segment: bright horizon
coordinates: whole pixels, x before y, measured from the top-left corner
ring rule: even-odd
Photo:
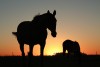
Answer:
[[[0,32],[0,56],[11,55],[21,55],[20,48],[19,50],[19,45],[15,36],[12,35],[12,32],[16,32],[18,24],[22,22],[23,21],[31,21],[35,15],[40,14],[46,13],[49,9],[52,14],[55,9],[57,13],[56,15],[57,23],[57,37],[55,38],[52,37],[49,30],[48,31],[48,36],[46,41],[46,45],[44,49],[44,55],[52,55],[56,53],[62,52],[62,44],[64,40],[68,39],[79,42],[81,50],[82,53],[91,54],[100,54],[100,0],[47,0],[49,1],[45,0],[28,0],[30,1],[24,0],[0,0]],[[40,47],[39,45],[35,45],[33,49],[33,55],[40,55]],[[29,50],[27,45],[25,45],[25,54],[27,55],[28,50]]]

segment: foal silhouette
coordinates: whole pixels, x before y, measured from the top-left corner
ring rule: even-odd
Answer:
[[[41,15],[36,15],[32,21],[24,21],[19,24],[17,28],[17,32],[12,32],[12,34],[14,34],[17,38],[18,42],[20,46],[20,49],[22,53],[23,58],[25,56],[24,49],[24,44],[30,45],[29,46],[29,51],[28,56],[31,57],[33,56],[32,52],[33,54],[33,46],[37,44],[40,44],[40,56],[43,57],[43,54],[46,41],[47,35],[47,28],[51,31],[51,35],[54,37],[56,37],[57,34],[56,29],[56,21],[57,21],[55,17],[56,13],[55,9],[52,15],[48,9],[47,13],[45,13]]]
[[[68,51],[68,55],[71,55],[73,52],[74,56],[79,56],[80,58],[80,46],[78,42],[76,41],[69,40],[65,40],[63,43],[63,55],[65,55],[65,54],[66,49]]]

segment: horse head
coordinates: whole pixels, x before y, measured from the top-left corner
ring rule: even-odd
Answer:
[[[55,17],[56,13],[56,11],[55,9],[53,13],[54,14],[50,13],[49,9],[47,12],[47,28],[51,31],[51,35],[54,37],[56,37],[57,34],[56,29],[56,23],[57,21]]]

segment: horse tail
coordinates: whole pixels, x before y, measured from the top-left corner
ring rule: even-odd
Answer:
[[[17,36],[17,32],[12,32],[13,35]]]

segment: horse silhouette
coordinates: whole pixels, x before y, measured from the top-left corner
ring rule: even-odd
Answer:
[[[45,13],[41,15],[36,15],[32,21],[24,21],[19,24],[17,28],[17,32],[12,32],[12,34],[14,34],[17,38],[18,44],[19,42],[21,53],[22,51],[22,56],[24,57],[25,56],[24,49],[24,44],[25,44],[29,45],[29,49],[28,56],[31,56],[29,57],[33,56],[32,52],[33,54],[33,46],[37,44],[41,45],[40,46],[40,56],[43,57],[44,49],[46,43],[47,33],[48,35],[47,28],[51,31],[51,35],[54,37],[56,37],[57,34],[56,29],[56,23],[57,21],[55,17],[56,13],[56,11],[55,9],[52,15],[48,9],[47,13]]]
[[[76,41],[69,40],[65,40],[63,43],[63,55],[65,55],[66,49],[68,51],[68,55],[72,55],[73,54],[75,56],[80,56],[80,46],[78,42]]]

